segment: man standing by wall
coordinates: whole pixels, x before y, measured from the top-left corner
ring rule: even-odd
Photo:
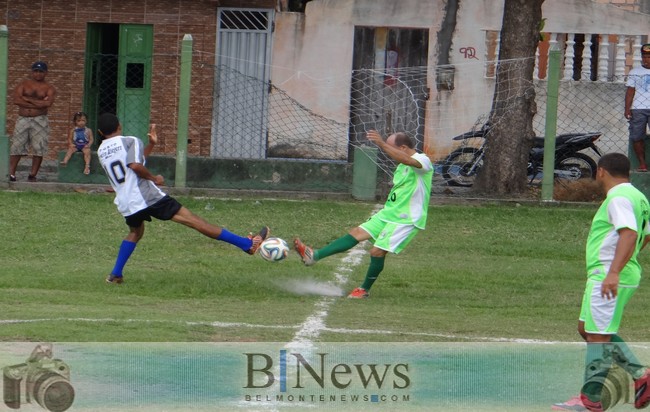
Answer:
[[[23,80],[15,89],[13,95],[13,100],[19,109],[10,151],[9,172],[9,181],[16,181],[15,173],[21,157],[28,154],[28,145],[32,146],[32,164],[31,171],[28,177],[28,181],[32,182],[36,181],[36,176],[39,170],[44,156],[47,152],[49,135],[48,109],[53,104],[56,93],[55,88],[45,81],[48,70],[47,63],[38,60],[32,66],[31,78]]]
[[[627,87],[625,99],[625,117],[629,122],[629,138],[634,152],[638,160],[638,166],[637,171],[642,172],[647,172],[647,165],[645,157],[645,147],[646,131],[647,127],[650,123],[650,44],[644,44],[641,49],[642,58],[641,67],[635,67],[629,72],[626,84]]]

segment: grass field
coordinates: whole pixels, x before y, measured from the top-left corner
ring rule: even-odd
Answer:
[[[0,230],[5,234],[0,241],[3,274],[0,278],[0,314],[5,322],[0,328],[2,340],[112,341],[290,341],[323,296],[295,294],[286,288],[304,282],[332,282],[338,273],[348,280],[342,288],[347,292],[364,278],[369,257],[363,252],[357,264],[344,263],[345,253],[326,259],[311,267],[304,267],[294,252],[283,262],[273,264],[245,254],[225,243],[212,241],[181,225],[157,221],[147,224],[145,235],[125,268],[125,285],[108,285],[102,280],[112,268],[119,244],[128,229],[112,203],[112,195],[0,192]],[[430,206],[428,226],[401,255],[388,255],[386,267],[372,290],[372,297],[364,301],[330,298],[327,317],[317,339],[323,341],[478,341],[490,338],[578,341],[575,327],[584,281],[584,242],[595,206],[524,206],[509,204],[473,206]],[[355,202],[303,201],[252,199],[230,200],[179,198],[185,205],[208,220],[244,234],[268,223],[274,235],[290,240],[297,235],[316,247],[328,243],[371,215],[374,204]],[[648,282],[644,282],[627,310],[622,333],[630,340],[645,340],[645,315],[650,309]]]
[[[2,191],[0,195],[0,256],[0,340],[7,342],[232,342],[243,346],[263,342],[292,342],[385,344],[393,342],[475,345],[485,367],[514,356],[489,354],[487,342],[577,342],[576,324],[584,282],[584,243],[596,205],[520,205],[516,203],[472,205],[431,205],[427,227],[401,255],[388,255],[385,269],[371,291],[371,298],[360,301],[337,297],[295,292],[308,287],[326,292],[339,286],[345,293],[362,282],[368,262],[367,244],[305,268],[293,251],[284,262],[273,264],[173,223],[156,221],[148,224],[145,235],[125,269],[125,284],[117,286],[104,283],[127,229],[108,194],[14,192]],[[377,205],[371,203],[316,200],[228,199],[177,197],[185,205],[208,220],[243,235],[268,223],[274,235],[290,240],[295,236],[320,247],[367,219]],[[534,398],[537,406],[525,410],[548,410],[548,403],[574,393],[580,380],[581,357],[558,346],[565,354],[558,358],[554,349],[535,350],[539,359],[522,362],[544,370],[550,385]],[[650,291],[645,279],[627,309],[620,334],[630,342],[648,342],[646,314],[650,311]],[[427,388],[413,394],[427,400],[419,410],[456,410],[452,407],[427,408],[463,399],[465,407],[457,410],[507,410],[502,406],[474,405],[474,399],[461,392],[434,394]],[[473,368],[461,365],[462,373],[445,363],[438,371],[465,382]],[[571,358],[573,375],[556,380],[554,362]],[[515,400],[513,411],[532,399],[529,393]],[[498,394],[489,384],[485,390],[497,400],[509,393]],[[641,260],[648,274],[650,259],[645,251]],[[72,359],[85,351],[74,349],[66,353]],[[250,410],[269,410],[255,403]],[[513,371],[507,380],[521,381]],[[383,410],[408,410],[388,406]],[[250,408],[246,402],[235,409]]]

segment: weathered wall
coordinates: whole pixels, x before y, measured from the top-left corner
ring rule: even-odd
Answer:
[[[500,30],[503,7],[493,0],[466,0],[460,2],[456,29],[450,51],[450,63],[455,67],[454,90],[436,90],[437,35],[443,18],[444,0],[315,0],[309,2],[305,13],[276,12],[275,31],[273,35],[272,82],[308,108],[319,114],[346,124],[349,116],[350,74],[353,51],[354,26],[425,28],[429,29],[428,74],[429,97],[426,115],[426,138],[428,150],[438,158],[451,148],[451,137],[470,128],[479,116],[490,110],[494,80],[484,78],[486,58],[485,30]],[[152,121],[160,125],[160,153],[175,154],[176,141],[179,55],[182,36],[187,33],[193,35],[195,63],[192,76],[189,155],[209,156],[211,139],[213,72],[215,59],[216,13],[217,6],[240,7],[274,7],[275,0],[145,0],[137,2],[126,0],[90,0],[74,2],[59,0],[0,0],[0,23],[9,27],[9,91],[28,74],[31,63],[40,58],[51,64],[48,79],[58,90],[57,100],[50,112],[52,128],[50,157],[64,148],[72,114],[81,109],[83,95],[84,57],[87,22],[152,24],[154,28],[154,63],[151,102]],[[545,0],[546,30],[552,32],[647,34],[650,21],[647,15],[587,0]],[[9,98],[7,129],[12,133],[16,112],[15,107]],[[340,137],[344,145],[347,138],[347,126],[341,126]]]
[[[489,0],[461,1],[449,62],[455,67],[454,89],[437,91],[435,85],[435,68],[437,59],[436,38],[443,15],[443,1],[426,1],[412,0],[396,2],[388,0],[316,0],[309,3],[305,14],[278,13],[274,40],[272,80],[292,96],[311,109],[342,122],[347,122],[349,107],[350,70],[353,53],[352,40],[355,26],[429,28],[430,39],[428,84],[431,94],[427,105],[426,138],[428,150],[435,158],[441,156],[451,149],[451,137],[469,129],[480,115],[490,112],[494,80],[485,78],[485,66],[487,57],[486,30],[500,31],[502,16],[502,4]],[[585,0],[546,0],[542,10],[546,19],[545,31],[563,33],[627,34],[636,35],[647,34],[650,20],[647,15],[631,12],[621,8]]]

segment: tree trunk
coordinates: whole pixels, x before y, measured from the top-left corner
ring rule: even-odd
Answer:
[[[541,6],[544,0],[505,0],[500,43],[499,61],[496,74],[496,82],[492,108],[489,119],[491,126],[486,147],[484,163],[475,183],[474,190],[480,193],[495,195],[519,195],[527,190],[527,170],[528,156],[535,134],[532,127],[533,116],[536,112],[534,85],[532,81],[535,62],[535,53],[539,41],[542,16]]]

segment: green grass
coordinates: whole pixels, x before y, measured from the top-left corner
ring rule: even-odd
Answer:
[[[113,266],[117,250],[128,229],[112,202],[112,195],[67,193],[0,192],[0,273],[0,319],[21,321],[0,324],[0,339],[7,341],[232,341],[290,341],[322,296],[298,296],[279,287],[284,281],[303,280],[332,281],[345,254],[324,260],[306,269],[294,252],[284,262],[273,264],[247,255],[227,244],[210,240],[176,223],[155,221],[147,224],[145,234],[125,270],[125,285],[105,285],[104,278]],[[471,341],[493,338],[577,341],[576,325],[584,283],[584,243],[595,207],[519,206],[511,204],[475,206],[430,206],[428,226],[401,255],[388,255],[384,271],[372,290],[372,298],[362,301],[334,298],[330,305],[320,341]],[[186,207],[210,221],[243,235],[268,223],[274,235],[290,240],[298,234],[308,243],[319,247],[339,237],[371,215],[374,204],[357,202],[305,201],[253,199],[231,200],[177,197]],[[632,341],[645,340],[646,314],[650,309],[650,296],[645,280],[626,310],[621,335]],[[343,274],[349,277],[346,290],[356,287],[364,277],[369,257],[365,256],[360,265]],[[646,252],[641,260],[648,269]]]

